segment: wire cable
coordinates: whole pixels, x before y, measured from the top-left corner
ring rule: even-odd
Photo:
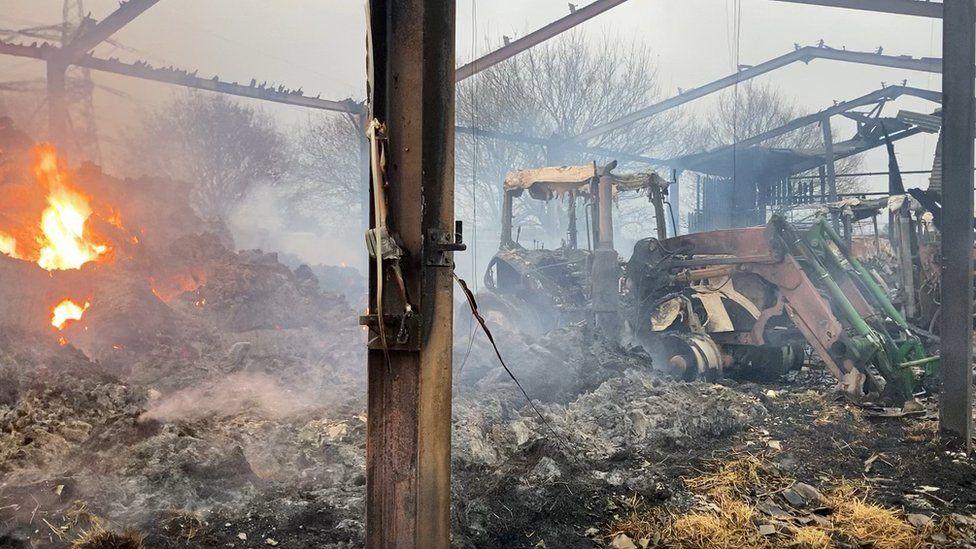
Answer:
[[[472,275],[474,282],[474,290],[478,292],[478,199],[477,195],[478,187],[478,169],[480,140],[478,135],[473,135],[472,168],[472,208],[471,239]],[[477,10],[477,0],[472,0],[471,29],[471,58],[476,60],[477,56],[476,48],[478,15]],[[478,79],[474,78],[471,84],[471,127],[478,128],[478,114],[479,108],[477,88]]]
[[[477,229],[477,196],[479,149],[479,134],[472,135],[473,145],[471,172],[472,215],[471,232],[471,275],[474,281],[475,292],[478,292],[478,271],[477,248],[478,244]],[[477,40],[477,0],[472,0],[470,56],[473,60],[477,58],[476,44]],[[474,77],[471,81],[471,127],[478,127],[477,123],[478,103],[477,85],[478,79]],[[470,330],[466,352],[457,373],[458,377],[462,374],[471,352],[476,331],[476,326],[472,323]]]
[[[484,319],[479,312],[475,298],[465,281],[453,273],[453,277],[463,292],[473,316],[488,339],[500,364],[508,375],[513,381],[529,405],[557,442],[567,451],[567,455],[579,463],[578,459],[572,450],[568,440],[556,432],[552,425],[543,415],[541,411],[532,400],[513,372],[506,363],[502,356],[491,332]]]

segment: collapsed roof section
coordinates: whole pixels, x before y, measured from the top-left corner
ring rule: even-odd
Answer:
[[[832,144],[832,155],[835,160],[855,155],[885,144],[886,132],[892,142],[920,133],[934,133],[939,131],[938,110],[930,114],[901,111],[894,117],[881,117],[881,111],[887,102],[903,96],[915,97],[938,103],[941,101],[941,93],[907,86],[889,86],[816,113],[800,117],[783,125],[732,144],[678,158],[673,161],[675,166],[687,170],[718,177],[748,181],[775,181],[825,165],[829,162],[826,147],[808,148],[786,148],[763,145],[770,140],[838,115],[855,121],[858,125],[855,134],[849,139]],[[866,112],[854,110],[866,106],[872,107]]]

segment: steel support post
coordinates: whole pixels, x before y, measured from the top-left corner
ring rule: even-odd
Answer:
[[[568,221],[567,232],[567,240],[569,248],[576,250],[578,246],[577,214],[576,207],[577,197],[575,191],[572,191],[567,194],[568,203],[567,208]]]
[[[828,194],[828,202],[832,203],[837,201],[835,162],[831,123],[829,117],[824,117],[821,121],[821,126],[825,151],[825,171]],[[839,231],[839,221],[836,213],[831,213],[831,221],[832,227],[835,231]]]
[[[941,362],[942,388],[940,404],[940,427],[968,449],[972,447],[972,367],[973,285],[972,281],[973,233],[973,202],[974,130],[976,126],[974,111],[976,48],[976,7],[973,0],[951,0],[944,3],[943,32],[943,180],[941,312]]]
[[[506,248],[514,247],[515,242],[513,238],[513,196],[511,191],[505,190],[503,192],[502,218],[501,223],[501,237],[500,244],[502,248]]]
[[[453,261],[444,237],[454,234],[455,0],[369,0],[369,91],[371,117],[387,127],[382,142],[385,149],[385,178],[374,171],[371,176],[387,211],[386,226],[397,245],[384,244],[381,249],[403,253],[385,253],[381,272],[371,260],[369,313],[365,319],[372,335],[368,355],[367,483],[366,548],[449,548],[450,521],[450,463],[453,291]],[[380,323],[387,327],[385,342],[375,329]]]
[[[613,339],[619,334],[620,327],[618,282],[620,277],[618,255],[614,247],[613,214],[613,178],[607,174],[598,178],[597,189],[598,203],[596,225],[599,229],[593,259],[591,282],[592,307],[596,326],[605,335]]]
[[[916,314],[916,294],[914,264],[912,251],[911,214],[909,203],[906,201],[893,217],[897,220],[895,229],[898,233],[897,238],[900,244],[897,251],[900,266],[904,299],[904,315],[909,318],[914,318]]]
[[[674,236],[678,236],[680,229],[680,219],[681,205],[680,183],[681,171],[674,170],[672,179],[673,181],[669,188],[669,202],[671,206],[671,211],[674,221],[674,226],[673,228]]]

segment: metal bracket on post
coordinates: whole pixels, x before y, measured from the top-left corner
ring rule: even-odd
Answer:
[[[427,266],[454,268],[453,253],[466,250],[466,245],[463,241],[463,230],[462,221],[459,220],[455,222],[455,228],[453,233],[440,228],[430,228],[427,232],[427,243],[429,251],[427,255]]]
[[[410,351],[417,351],[420,346],[421,324],[421,315],[411,312],[403,314],[383,314],[384,325],[387,338],[385,350]],[[367,328],[372,336],[368,344],[369,349],[383,350],[384,346],[380,339],[378,317],[375,313],[359,316],[359,324]]]
[[[390,275],[400,296],[403,312],[399,314],[383,314],[382,331],[380,327],[379,314],[369,314],[360,316],[360,325],[367,327],[372,336],[368,344],[369,348],[381,350],[402,350],[415,351],[420,349],[420,315],[416,313],[410,303],[406,293],[400,261],[406,255],[394,235],[390,234],[386,226],[368,230],[366,236],[367,249],[371,258],[375,258],[378,254],[383,260],[383,276]],[[382,341],[384,334],[386,341]]]

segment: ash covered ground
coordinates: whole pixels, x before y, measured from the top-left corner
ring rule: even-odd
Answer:
[[[873,417],[870,410],[829,398],[831,381],[814,367],[776,384],[675,382],[649,372],[644,357],[612,348],[582,328],[560,329],[534,341],[510,332],[498,334],[515,370],[550,424],[545,426],[493,361],[484,340],[478,335],[465,362],[466,333],[459,337],[454,418],[453,543],[460,547],[575,547],[648,545],[718,546],[722,543],[673,543],[671,538],[649,538],[623,521],[635,514],[679,516],[707,512],[714,503],[687,481],[747,456],[759,465],[741,488],[755,510],[754,527],[776,525],[776,533],[757,540],[772,546],[791,544],[791,526],[824,512],[820,501],[786,501],[781,494],[796,480],[826,493],[854,481],[867,499],[888,509],[923,542],[950,545],[972,538],[974,468],[967,458],[944,451],[935,440],[933,416]],[[95,529],[138,532],[146,547],[359,547],[363,540],[365,423],[360,332],[353,311],[339,302],[332,321],[285,329],[259,329],[206,336],[204,345],[185,333],[181,344],[202,344],[206,351],[156,376],[145,373],[173,356],[170,340],[141,356],[96,363],[77,350],[4,330],[0,366],[5,383],[0,408],[0,516],[3,520],[2,547],[66,547]],[[283,283],[297,283],[299,278],[278,268]],[[671,518],[652,532],[669,532]],[[916,529],[908,519],[930,518]],[[775,479],[775,487],[766,489],[765,478]]]
[[[130,223],[147,228],[142,244],[108,265],[90,265],[71,275],[52,275],[20,260],[0,256],[0,274],[20,286],[3,290],[0,340],[0,547],[362,547],[365,486],[365,340],[347,297],[349,276],[315,277],[329,269],[285,265],[273,252],[235,251],[222,231],[188,215],[177,203],[139,209],[139,194],[170,184],[152,179],[117,181],[88,166],[74,176],[107,187],[125,184]],[[932,402],[917,414],[896,417],[834,398],[829,377],[814,363],[776,383],[680,383],[652,372],[646,356],[606,343],[584,326],[562,328],[536,338],[493,327],[508,362],[545,418],[543,422],[497,363],[484,335],[472,332],[465,308],[457,308],[453,449],[453,544],[459,547],[828,546],[902,547],[973,544],[976,472],[969,458],[943,450],[936,436]],[[94,297],[84,317],[58,334],[22,304],[48,296],[48,284],[58,289],[84,287]]]

